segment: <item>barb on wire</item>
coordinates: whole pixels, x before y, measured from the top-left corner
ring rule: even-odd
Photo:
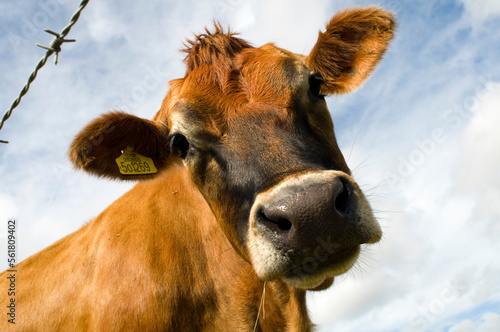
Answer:
[[[41,45],[42,44],[36,44],[36,46],[38,46],[42,48],[52,52],[55,53],[55,57],[54,62],[56,66],[58,62],[58,54],[61,50],[61,45],[65,42],[76,42],[76,40],[72,39],[64,39],[58,34],[50,30],[46,29],[45,30],[46,32],[51,34],[55,36],[51,42],[49,47]]]
[[[37,46],[41,47],[47,50],[47,51],[44,57],[40,59],[35,69],[30,76],[26,84],[21,91],[19,95],[13,102],[0,121],[0,130],[1,130],[6,120],[11,116],[12,112],[19,104],[22,98],[28,91],[31,84],[35,79],[39,70],[44,66],[48,58],[55,52],[55,63],[57,66],[58,58],[58,54],[61,50],[61,45],[65,42],[75,42],[75,40],[69,39],[64,39],[70,31],[72,27],[78,20],[81,12],[85,7],[88,4],[89,0],[82,0],[79,7],[70,20],[69,24],[62,29],[61,33],[58,34],[54,32],[47,29],[45,31],[55,36],[51,42],[49,47],[44,46],[39,44]],[[8,143],[8,141],[0,140],[0,143]]]

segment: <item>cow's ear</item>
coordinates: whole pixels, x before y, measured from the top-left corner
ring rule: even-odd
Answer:
[[[169,150],[167,141],[168,129],[158,123],[121,112],[112,112],[103,115],[93,121],[88,125],[77,135],[70,148],[69,155],[71,162],[78,168],[97,176],[126,180],[137,180],[151,178],[167,165]]]
[[[347,93],[359,87],[368,77],[387,49],[390,41],[393,37],[396,24],[392,13],[373,7],[359,8],[342,11],[333,17],[327,26],[325,32],[320,32],[317,42],[306,60],[306,65],[311,71],[319,74],[325,82],[321,90],[322,94]]]

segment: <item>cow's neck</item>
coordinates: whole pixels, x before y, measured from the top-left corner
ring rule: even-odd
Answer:
[[[255,330],[252,327],[256,326],[255,331],[281,331],[302,332],[311,330],[311,324],[307,312],[305,302],[305,291],[293,288],[281,281],[277,281],[264,283],[257,278],[250,265],[238,256],[236,257],[231,254],[231,258],[222,265],[217,266],[220,272],[218,275],[213,275],[218,301],[222,315],[218,315],[221,319],[219,326],[232,326],[234,331],[246,331],[243,327],[252,326],[251,332]]]
[[[139,196],[135,193],[129,197],[143,197],[142,202],[158,202],[143,210],[156,214],[154,218],[144,218],[144,220],[154,220],[155,228],[151,235],[158,237],[159,233],[166,235],[166,240],[158,243],[158,247],[148,249],[159,254],[154,261],[155,267],[169,270],[169,274],[159,275],[158,281],[164,283],[172,295],[172,287],[176,290],[175,294],[180,298],[167,300],[178,302],[174,319],[179,319],[178,326],[182,326],[184,320],[198,320],[198,327],[208,331],[232,330],[246,331],[249,325],[252,332],[258,318],[257,331],[288,331],[295,332],[311,331],[311,325],[305,305],[305,291],[296,289],[280,281],[266,282],[264,291],[264,283],[257,278],[250,264],[240,257],[232,247],[220,228],[203,197],[191,182],[181,167],[177,167],[169,171],[177,173],[165,175],[165,182],[159,181],[141,183],[133,189],[141,191]],[[171,206],[161,206],[161,197],[170,196],[173,200],[166,200]],[[262,308],[257,318],[258,308]],[[158,218],[160,212],[163,216]]]

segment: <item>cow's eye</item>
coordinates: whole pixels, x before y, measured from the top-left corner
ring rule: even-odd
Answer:
[[[323,98],[324,96],[321,92],[321,88],[324,83],[325,83],[324,79],[318,74],[314,73],[310,75],[309,80],[309,88],[312,95],[317,98]]]
[[[173,134],[170,138],[170,150],[171,154],[177,155],[181,159],[185,158],[188,152],[190,147],[190,143],[189,142],[184,135],[180,134]]]

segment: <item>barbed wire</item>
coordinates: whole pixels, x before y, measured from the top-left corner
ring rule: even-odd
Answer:
[[[56,66],[58,62],[58,55],[61,50],[61,45],[65,42],[74,42],[77,40],[68,39],[64,39],[71,29],[74,24],[78,21],[81,12],[89,2],[89,0],[82,0],[77,10],[72,16],[68,25],[64,27],[59,34],[56,33],[47,29],[45,31],[55,36],[52,40],[49,47],[38,44],[36,45],[47,50],[47,51],[44,57],[40,59],[35,69],[29,77],[28,81],[21,91],[19,95],[12,103],[10,107],[6,112],[0,122],[0,130],[1,130],[6,120],[11,116],[12,112],[19,104],[24,95],[27,93],[31,84],[35,79],[39,70],[44,66],[50,56],[55,53],[54,62]],[[8,143],[8,141],[0,140],[0,143]]]

